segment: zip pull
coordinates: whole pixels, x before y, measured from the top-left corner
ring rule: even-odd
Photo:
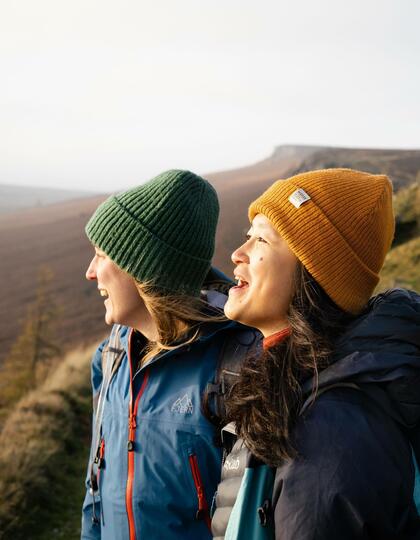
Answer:
[[[105,441],[102,437],[101,442],[99,449],[99,457],[97,477],[97,481],[99,493],[99,497],[101,498],[101,472],[105,467]],[[100,515],[103,527],[105,525],[104,518],[103,510],[103,506],[101,503],[100,508]]]
[[[104,458],[105,450],[105,442],[103,438],[101,441],[100,447],[98,448],[98,452],[94,460],[94,461],[97,465],[98,471],[104,468],[105,462]]]
[[[205,497],[202,486],[196,486],[198,503],[198,508],[196,514],[196,519],[199,520],[205,519],[206,516],[208,512],[207,501],[206,502]]]
[[[90,493],[92,496],[92,515],[91,520],[93,525],[96,526],[100,524],[100,517],[102,517],[102,523],[104,522],[103,515],[103,509],[101,504],[100,508],[100,516],[99,518],[96,512],[96,505],[95,494],[99,494],[100,499],[100,479],[101,469],[103,469],[105,464],[104,456],[105,452],[105,443],[104,439],[102,439],[99,447],[98,447],[96,455],[91,466],[90,481]],[[96,474],[95,475],[93,465],[96,464],[97,468]]]
[[[129,439],[127,443],[127,450],[130,452],[134,450],[134,446],[135,432],[137,425],[136,421],[136,417],[134,413],[131,413],[129,419]]]
[[[260,524],[262,527],[266,527],[271,516],[271,501],[267,498],[263,503],[257,510],[259,520]]]

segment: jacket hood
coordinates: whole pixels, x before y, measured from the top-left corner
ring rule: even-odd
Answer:
[[[201,295],[201,299],[205,301],[208,306],[207,311],[209,316],[215,315],[216,312],[223,314],[223,309],[228,297],[228,290],[235,284],[232,280],[215,267],[211,267],[202,286]],[[204,341],[210,339],[217,333],[229,329],[234,329],[241,326],[238,322],[227,320],[214,322],[215,321],[204,322],[200,324],[200,335],[197,341]],[[122,327],[120,336],[123,347],[128,352],[129,347],[128,343],[130,332],[130,328],[126,327]],[[159,358],[164,355],[176,354],[179,350],[175,351],[170,351],[162,352]],[[206,312],[206,307],[203,311]]]
[[[353,321],[336,343],[333,363],[319,374],[318,391],[322,392],[329,386],[350,384],[356,385],[378,402],[395,420],[406,427],[412,427],[420,422],[420,296],[415,292],[402,289],[393,289],[376,296],[370,300],[366,309],[358,318]],[[308,380],[303,387],[303,391],[306,396],[312,391],[313,380]]]

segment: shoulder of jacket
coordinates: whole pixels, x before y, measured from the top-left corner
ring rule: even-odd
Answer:
[[[98,346],[95,351],[93,355],[92,362],[93,367],[97,364],[101,365],[101,360],[103,351],[107,345],[109,341],[109,336],[103,340]]]
[[[110,341],[111,333],[99,344],[93,356],[92,360],[92,364],[93,368],[98,368],[102,371],[102,360],[103,354]],[[126,326],[120,325],[118,331],[118,340],[122,348],[125,346],[128,338],[128,335],[131,330],[132,329]]]
[[[413,290],[402,288],[392,288],[380,293],[370,299],[369,303],[370,305],[374,304],[378,302],[387,302],[400,304],[403,303],[415,304],[420,305],[420,294]]]

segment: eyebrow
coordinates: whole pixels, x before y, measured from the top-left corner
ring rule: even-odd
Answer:
[[[270,242],[273,243],[277,241],[277,237],[273,235],[271,230],[267,227],[263,225],[257,227],[257,231],[254,229],[252,225],[251,225],[247,232],[248,235],[258,236],[262,236]]]

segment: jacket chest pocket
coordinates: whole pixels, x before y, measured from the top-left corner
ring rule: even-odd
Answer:
[[[195,516],[197,520],[203,520],[211,531],[211,525],[210,512],[209,505],[207,500],[200,468],[198,461],[197,454],[192,451],[188,454],[188,459],[196,493],[197,497],[197,510]]]

